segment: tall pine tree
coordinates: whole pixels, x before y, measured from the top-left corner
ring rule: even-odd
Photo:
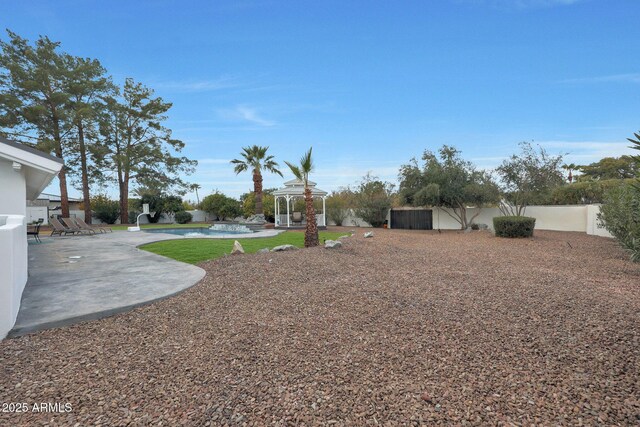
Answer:
[[[93,147],[98,138],[97,120],[100,112],[104,107],[101,99],[114,93],[115,89],[105,70],[98,60],[65,55],[64,59],[67,71],[66,84],[66,89],[69,95],[67,107],[74,131],[73,144],[73,149],[70,156],[69,163],[74,166],[74,170],[80,179],[80,186],[83,194],[85,222],[91,224],[90,189],[91,175],[100,172],[96,167],[90,170],[91,160],[90,156]]]
[[[128,77],[123,87],[121,96],[110,96],[105,98],[106,107],[101,116],[100,126],[99,165],[104,171],[112,171],[112,180],[116,181],[119,189],[121,216],[121,223],[128,223],[128,196],[132,183],[154,181],[167,190],[185,191],[188,185],[179,177],[180,173],[191,174],[198,162],[172,154],[181,152],[184,145],[182,141],[172,138],[171,131],[162,124],[166,119],[166,114],[173,104],[165,102],[161,97],[152,97],[154,91]]]
[[[48,37],[40,37],[33,46],[13,32],[8,31],[9,42],[0,41],[0,67],[2,73],[0,91],[2,98],[2,122],[4,133],[19,141],[29,143],[44,151],[51,153],[64,160],[70,131],[70,118],[66,108],[69,98],[65,85],[66,71],[64,58],[58,51],[59,43],[51,41]],[[68,218],[69,212],[67,185],[67,170],[66,165],[58,175],[60,188],[62,215]]]

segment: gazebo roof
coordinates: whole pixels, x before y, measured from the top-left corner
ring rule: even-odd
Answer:
[[[277,190],[272,193],[275,196],[304,196],[304,182],[298,179],[294,179],[284,183],[284,187]],[[309,181],[308,184],[311,190],[312,196],[316,196],[320,197],[325,196],[328,194],[326,191],[316,188],[316,183]]]

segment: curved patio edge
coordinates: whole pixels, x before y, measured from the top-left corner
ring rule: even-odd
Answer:
[[[29,278],[23,294],[17,320],[7,337],[17,337],[42,330],[72,325],[77,323],[99,319],[121,313],[174,296],[194,286],[205,277],[206,272],[199,267],[154,254],[137,248],[137,246],[153,241],[180,238],[182,236],[158,235],[135,233],[118,232],[101,235],[44,238],[42,244],[29,245]]]
[[[16,338],[25,335],[43,330],[68,326],[89,321],[98,320],[118,314],[127,312],[137,308],[152,304],[178,295],[199,283],[205,275],[201,279],[189,286],[172,293],[149,300],[137,303],[131,305],[118,307],[102,311],[90,313],[56,321],[42,323],[30,326],[18,327],[14,327],[7,336],[7,338]]]

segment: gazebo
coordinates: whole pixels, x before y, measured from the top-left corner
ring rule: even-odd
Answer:
[[[302,228],[306,225],[306,220],[304,212],[295,212],[293,207],[296,199],[304,199],[304,182],[298,179],[294,179],[284,183],[284,187],[273,192],[275,199],[275,227],[282,228]],[[326,200],[327,192],[316,188],[316,183],[309,181],[308,184],[311,190],[313,199],[322,198],[322,213],[316,213],[316,223],[319,228],[326,228]],[[281,212],[280,200],[285,200],[286,208]]]

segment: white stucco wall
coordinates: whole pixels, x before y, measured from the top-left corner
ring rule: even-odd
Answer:
[[[48,225],[48,206],[27,206],[26,213],[27,223],[31,223],[39,220],[40,219],[44,220],[43,224]]]
[[[587,234],[595,235],[605,237],[613,237],[600,223],[597,218],[601,205],[587,205],[587,221],[586,230]]]
[[[0,215],[0,227],[0,339],[4,338],[14,325],[19,310],[22,293],[27,281],[27,255],[26,220],[24,216],[18,215]]]
[[[186,211],[192,214],[192,222],[206,222],[211,221],[210,216],[205,212],[201,210],[188,210]],[[164,224],[171,223],[175,223],[174,217],[163,214],[162,215],[158,223]],[[70,210],[70,215],[84,219],[84,211],[80,210]],[[146,216],[140,216],[140,224],[147,224],[149,223]],[[61,210],[49,210],[49,215],[61,215]],[[105,224],[96,218],[94,216],[91,223],[95,225],[100,224]],[[120,224],[119,218],[117,221],[116,219],[116,224]]]
[[[539,230],[568,231],[574,231],[606,237],[612,237],[609,232],[598,224],[597,215],[601,205],[567,205],[565,206],[531,206],[526,208],[525,215],[536,218],[535,228]],[[433,229],[452,230],[460,229],[460,225],[451,215],[453,210],[442,208],[433,208]],[[477,224],[485,224],[493,230],[493,218],[502,215],[498,208],[483,208],[473,222]],[[466,211],[468,220],[479,211],[475,208],[471,208]]]
[[[25,174],[24,167],[17,171],[13,167],[13,162],[0,158],[0,214],[7,215],[26,215],[26,198],[25,200],[26,188]]]
[[[342,226],[349,227],[371,227],[371,225],[362,219],[356,216],[353,209],[349,209],[349,212],[343,221]],[[330,220],[327,216],[327,224],[331,226],[332,225],[336,225],[334,221]],[[387,221],[389,218],[390,213],[387,214]]]

